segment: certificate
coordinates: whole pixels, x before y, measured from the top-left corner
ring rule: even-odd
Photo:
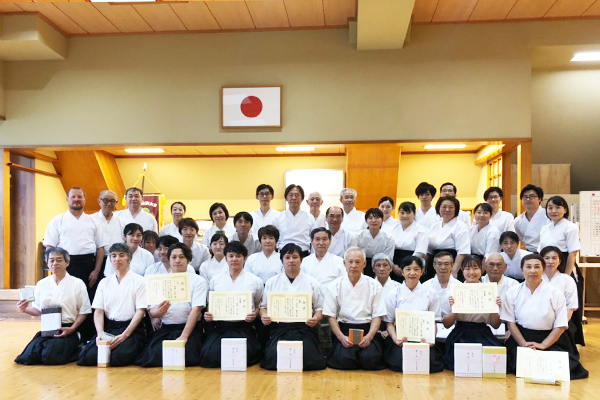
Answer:
[[[499,308],[496,303],[497,293],[497,283],[493,282],[489,283],[457,284],[451,285],[452,296],[454,300],[452,307],[452,313],[471,314],[480,314],[499,313]]]
[[[268,292],[267,295],[268,301],[267,308],[268,314],[272,321],[277,322],[304,322],[312,317],[312,293],[308,292]]]
[[[396,309],[396,327],[397,337],[400,339],[406,337],[409,342],[421,342],[421,338],[425,338],[428,343],[435,343],[435,329],[436,325],[435,320],[435,313],[431,311],[413,311]]]
[[[186,272],[182,273],[158,274],[145,276],[146,284],[146,294],[148,305],[155,305],[159,304],[163,301],[168,301],[171,303],[176,303],[191,302],[190,281],[190,275]]]
[[[568,352],[552,351],[544,351],[521,347],[517,347],[517,355],[516,378],[535,377],[539,379],[546,379],[564,381],[570,381],[570,372]]]
[[[212,315],[214,321],[243,321],[253,310],[252,291],[241,291],[237,292],[229,291],[209,291],[209,311]]]

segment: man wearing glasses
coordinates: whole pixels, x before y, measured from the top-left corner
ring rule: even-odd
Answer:
[[[252,212],[251,215],[253,219],[252,232],[257,238],[259,229],[267,225],[271,225],[281,212],[271,208],[270,204],[274,197],[274,190],[272,186],[264,183],[258,186],[256,190],[256,198],[260,204],[260,208]]]
[[[547,217],[545,209],[541,205],[543,198],[543,189],[532,184],[528,184],[520,191],[520,198],[525,211],[515,219],[515,230],[520,240],[528,251],[536,252],[539,244],[541,228],[552,221]]]
[[[98,199],[98,203],[100,207],[100,211],[91,215],[94,218],[98,221],[104,233],[104,236],[107,243],[104,247],[105,255],[108,255],[110,247],[115,243],[122,243],[125,224],[114,212],[117,202],[117,195],[112,191],[106,190],[101,192]],[[102,270],[99,276],[104,276],[103,272],[107,257],[103,257]]]

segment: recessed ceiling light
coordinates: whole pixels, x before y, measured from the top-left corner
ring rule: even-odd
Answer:
[[[462,149],[466,147],[466,145],[464,144],[428,144],[423,147],[426,149]]]
[[[125,149],[124,151],[128,153],[136,154],[143,153],[164,153],[165,151],[161,148],[134,148],[132,149]]]
[[[280,152],[307,152],[314,151],[316,147],[308,146],[288,146],[284,147],[276,147],[276,150]]]
[[[587,51],[585,52],[580,52],[576,53],[570,61],[573,62],[585,62],[596,61],[600,61],[600,51]]]

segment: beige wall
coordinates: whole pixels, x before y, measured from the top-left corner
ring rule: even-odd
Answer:
[[[537,70],[533,71],[532,90],[532,116],[533,162],[537,164],[571,164],[571,193],[577,193],[584,190],[600,190],[600,158],[598,154],[600,147],[600,69],[588,70],[550,71]]]

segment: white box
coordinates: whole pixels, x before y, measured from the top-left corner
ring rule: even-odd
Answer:
[[[303,341],[277,341],[277,372],[303,372]]]
[[[483,365],[482,358],[483,348],[482,344],[476,343],[456,343],[454,346],[454,377],[477,377],[481,378],[483,373]]]
[[[483,346],[483,378],[506,378],[507,355],[507,351],[506,347],[498,346]]]
[[[402,347],[402,369],[404,374],[409,374],[430,375],[430,347],[428,343],[411,343],[405,342]]]
[[[163,370],[185,370],[185,345],[186,341],[182,340],[164,340],[162,344],[162,350]]]
[[[221,371],[246,371],[247,363],[247,338],[223,338],[221,341]]]

